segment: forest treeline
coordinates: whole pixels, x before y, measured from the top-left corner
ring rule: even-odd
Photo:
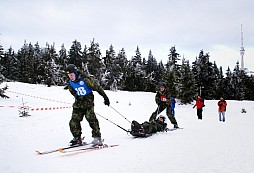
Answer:
[[[184,104],[192,102],[198,94],[207,99],[218,99],[222,96],[231,100],[254,100],[254,75],[247,75],[245,71],[240,69],[238,61],[232,72],[229,66],[224,74],[221,65],[219,68],[216,63],[209,60],[210,55],[202,50],[198,53],[195,61],[191,63],[177,52],[176,47],[172,46],[169,50],[166,65],[154,58],[151,49],[146,57],[142,56],[138,45],[135,54],[131,57],[127,57],[124,48],[120,50],[116,51],[111,44],[106,52],[106,55],[103,57],[98,43],[92,40],[88,46],[85,44],[83,50],[80,42],[75,40],[68,51],[63,44],[57,53],[55,46],[47,44],[44,48],[37,44],[25,43],[16,53],[11,47],[5,51],[0,44],[0,83],[6,80],[35,84],[44,84],[50,86],[52,85],[65,86],[68,79],[64,70],[68,64],[74,64],[79,68],[85,71],[86,75],[92,75],[101,86],[106,90],[142,91],[149,92],[156,92],[159,83],[163,81],[166,82],[171,94],[180,100]]]

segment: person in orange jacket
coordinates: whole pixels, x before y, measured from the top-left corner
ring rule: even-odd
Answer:
[[[218,106],[219,117],[219,121],[221,121],[225,122],[225,115],[227,103],[223,97],[221,97],[219,102],[218,103],[219,108]]]
[[[205,106],[204,103],[204,99],[202,99],[199,95],[194,106],[192,107],[195,108],[196,107],[197,109],[197,113],[198,119],[202,120],[202,115],[203,107]]]

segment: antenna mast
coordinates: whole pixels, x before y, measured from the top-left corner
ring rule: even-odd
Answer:
[[[241,45],[240,49],[241,61],[241,69],[244,70],[244,54],[245,52],[243,44],[243,37],[242,24],[241,25]]]

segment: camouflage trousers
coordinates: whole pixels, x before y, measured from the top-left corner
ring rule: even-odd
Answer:
[[[177,125],[177,122],[173,114],[172,115],[171,107],[168,105],[162,105],[158,106],[158,107],[155,112],[153,112],[149,120],[149,122],[154,121],[152,120],[156,120],[157,115],[158,115],[163,111],[166,109],[166,112],[167,116],[169,119],[171,123],[172,124]]]
[[[82,133],[81,120],[82,122],[84,115],[87,121],[88,121],[89,125],[92,129],[92,137],[101,137],[100,129],[98,120],[94,112],[94,107],[90,107],[88,108],[73,108],[72,116],[70,121],[69,124],[70,130],[72,134],[74,137],[78,137],[81,136]]]

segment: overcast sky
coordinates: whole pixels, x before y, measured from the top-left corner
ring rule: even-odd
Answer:
[[[51,46],[54,42],[58,52],[63,43],[68,51],[72,43],[75,39],[81,43],[83,49],[85,45],[90,46],[90,42],[95,37],[95,42],[99,43],[102,55],[104,56],[106,51],[112,44],[117,54],[123,47],[126,51],[128,59],[135,55],[136,48],[139,47],[142,57],[147,58],[150,49],[158,62],[161,60],[166,64],[170,47],[175,46],[178,53],[183,57],[193,63],[202,48],[205,53],[209,52],[211,62],[216,61],[218,66],[222,66],[224,73],[228,65],[232,71],[237,61],[240,61],[241,31],[241,23],[243,26],[243,32],[245,53],[244,66],[254,71],[254,1],[248,0],[158,0],[45,0],[28,0],[24,1],[20,0],[0,0],[0,43],[6,51],[11,46],[17,52],[23,45],[25,40],[33,45],[38,41],[40,47],[45,47],[47,41]]]

